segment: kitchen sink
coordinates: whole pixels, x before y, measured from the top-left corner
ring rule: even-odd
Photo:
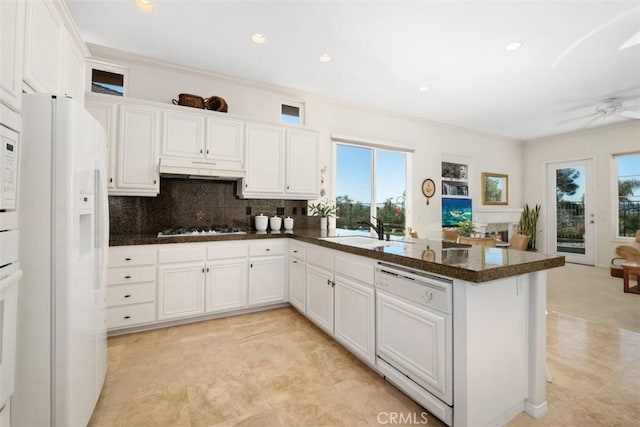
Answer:
[[[338,236],[336,237],[330,237],[320,238],[323,240],[341,244],[346,245],[369,249],[382,247],[399,246],[403,246],[412,242],[396,241],[391,241],[379,240],[374,238],[362,236]]]

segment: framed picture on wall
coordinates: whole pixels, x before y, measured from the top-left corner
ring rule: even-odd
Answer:
[[[504,174],[483,172],[481,180],[482,188],[482,205],[508,205],[508,175]]]

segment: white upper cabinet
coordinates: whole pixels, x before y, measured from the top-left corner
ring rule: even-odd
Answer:
[[[25,2],[17,0],[2,0],[0,3],[0,102],[6,105],[16,111],[20,111],[22,102],[22,79],[24,46]]]
[[[165,109],[163,113],[162,142],[161,154],[164,159],[177,159],[215,166],[221,170],[235,170],[240,171],[244,169],[244,122],[238,120],[221,118],[207,117],[210,113],[204,113],[188,111],[177,111]]]
[[[118,167],[117,180],[118,191],[110,194],[154,196],[159,192],[159,158],[158,151],[160,139],[160,110],[153,107],[122,103],[119,107]]]
[[[60,0],[33,0],[24,2],[26,6],[23,79],[27,86],[35,92],[55,94],[61,96],[69,96],[77,100],[80,104],[84,104],[85,80],[85,64],[88,53],[86,46],[79,35],[64,1]]]
[[[207,120],[206,145],[205,154],[207,159],[215,160],[218,166],[225,169],[234,170],[244,170],[244,150],[245,146],[244,129],[244,122],[238,120],[217,118],[209,118]]]
[[[107,175],[107,186],[110,192],[116,185],[116,169],[117,161],[116,157],[117,151],[117,105],[112,102],[103,101],[98,99],[87,99],[85,103],[85,107],[92,115],[103,127],[107,135],[108,156]]]
[[[63,29],[62,36],[62,48],[60,84],[59,92],[60,94],[69,96],[76,100],[82,105],[84,104],[84,98],[86,83],[86,71],[85,73],[86,61],[85,53],[83,50],[84,46],[78,43],[66,29]]]
[[[202,115],[184,112],[165,110],[163,114],[162,148],[161,152],[162,156],[185,158],[200,158],[204,157],[205,128],[205,117]]]
[[[57,94],[59,74],[61,68],[62,48],[62,38],[63,22],[51,1],[27,1],[26,6],[26,17],[24,69],[24,82],[36,92]]]
[[[298,129],[287,129],[286,158],[286,193],[310,198],[319,196],[320,188],[319,155],[319,149],[318,136],[317,132],[313,131]]]
[[[246,164],[247,176],[239,192],[242,198],[253,198],[276,197],[284,199],[311,199],[319,197],[320,187],[319,158],[319,144],[317,132],[303,129],[286,129],[282,127],[248,123],[247,127],[246,150]]]
[[[247,147],[246,160],[247,173],[241,193],[245,197],[264,197],[270,195],[275,196],[283,193],[285,182],[285,170],[284,166],[285,156],[285,129],[279,126],[253,123],[248,123],[246,128],[247,136],[246,143]]]

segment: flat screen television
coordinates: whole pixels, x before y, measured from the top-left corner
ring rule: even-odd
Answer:
[[[472,199],[452,198],[442,198],[442,227],[456,227],[460,221],[461,222],[472,219]]]

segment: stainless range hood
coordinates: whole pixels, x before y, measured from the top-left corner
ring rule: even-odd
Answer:
[[[232,164],[210,160],[195,160],[167,158],[160,158],[159,172],[161,176],[197,179],[226,180],[236,180],[246,177],[246,171],[235,169]]]

